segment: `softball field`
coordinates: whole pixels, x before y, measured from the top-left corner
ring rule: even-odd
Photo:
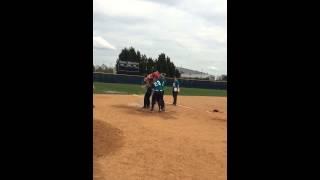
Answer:
[[[93,130],[94,134],[93,138],[94,180],[209,180],[227,180],[227,97],[199,96],[178,96],[178,106],[171,105],[172,101],[172,96],[165,96],[166,108],[166,112],[158,112],[158,108],[156,104],[153,112],[142,109],[143,103],[143,95],[120,95],[94,94],[93,101],[95,107],[93,110]],[[214,108],[219,112],[213,112]]]

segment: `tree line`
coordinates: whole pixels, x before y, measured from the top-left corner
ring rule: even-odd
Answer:
[[[150,73],[154,71],[158,71],[161,73],[165,73],[167,77],[173,77],[175,76],[179,78],[181,74],[169,57],[162,53],[155,59],[148,57],[144,54],[140,53],[139,49],[137,51],[132,47],[128,48],[124,48],[120,53],[116,62],[116,68],[118,72],[118,67],[119,61],[127,61],[139,63],[139,71],[137,74],[141,75],[145,75]]]
[[[93,64],[93,72],[112,73],[114,73],[114,69],[116,68],[105,66],[107,65],[103,64],[100,66],[98,65],[94,66]],[[217,76],[212,76],[211,78],[207,77],[203,78],[197,77],[199,78],[195,77],[191,78],[185,78],[187,79],[202,80],[206,80],[223,81],[227,81],[227,75],[221,74],[223,75]]]
[[[95,66],[93,64],[93,72],[97,72],[108,73],[114,73],[114,68],[110,67],[105,66],[107,65],[102,64],[100,67],[99,65]]]
[[[115,68],[111,67],[107,67],[107,66],[103,64],[100,66],[93,66],[93,71],[95,72],[112,73],[118,73],[118,67],[119,61],[124,61],[135,62],[139,64],[139,72],[136,73],[136,75],[141,75],[143,76],[157,70],[162,73],[165,73],[167,77],[172,77],[176,76],[177,78],[181,78],[181,74],[169,57],[164,54],[166,53],[162,53],[158,55],[158,58],[154,59],[150,57],[148,57],[144,54],[141,54],[139,50],[136,51],[133,47],[129,47],[131,48],[124,48],[120,53],[116,61],[116,66]],[[227,75],[222,75],[214,77],[213,75],[213,80],[220,81],[227,81]],[[190,79],[209,80],[211,79],[207,77],[205,78],[187,78]],[[122,74],[124,74],[123,71]]]

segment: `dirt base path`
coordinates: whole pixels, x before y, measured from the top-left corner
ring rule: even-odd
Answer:
[[[178,107],[166,103],[166,112],[157,112],[157,104],[154,112],[142,109],[143,100],[143,96],[133,95],[94,95],[94,157],[94,180],[173,180],[177,179],[184,180],[226,180],[226,140],[227,98],[223,97],[212,97],[178,96]],[[165,102],[172,103],[172,97],[166,95]],[[215,108],[220,112],[212,112]]]

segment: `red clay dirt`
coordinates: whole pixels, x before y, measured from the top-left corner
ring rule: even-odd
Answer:
[[[156,104],[154,112],[142,109],[143,103],[143,95],[94,95],[94,114],[93,127],[94,137],[93,141],[94,175],[94,180],[208,180],[226,180],[227,151],[226,149],[227,131],[226,127],[227,119],[227,97],[182,96],[178,96],[178,106],[169,105],[172,103],[172,96],[165,96],[166,108],[166,112],[159,112]],[[220,112],[213,112],[214,108]]]

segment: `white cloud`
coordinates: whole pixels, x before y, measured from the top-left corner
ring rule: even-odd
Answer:
[[[209,67],[209,69],[213,70],[217,70],[218,68],[214,66],[210,66],[212,67]]]
[[[181,2],[179,5],[179,7],[189,12],[202,16],[209,16],[220,15],[227,16],[227,0],[199,0],[195,2],[194,0],[184,0],[182,4]]]
[[[227,39],[227,33],[226,29],[223,28],[218,26],[214,27],[215,26],[211,27],[201,27],[198,33],[197,32],[197,36],[203,39],[208,40],[216,41],[220,43],[226,43]]]
[[[165,2],[153,0],[93,0],[94,12],[94,28],[95,36],[100,37],[104,37],[115,46],[119,48],[118,51],[99,51],[99,56],[94,57],[94,61],[102,61],[115,62],[122,48],[132,46],[149,57],[156,58],[162,52],[166,53],[176,65],[182,66],[196,70],[206,67],[210,72],[218,71],[219,74],[226,73],[227,65],[227,26],[226,28],[227,15],[226,0],[197,0],[196,2],[192,0],[165,0]],[[217,70],[209,69],[214,64]],[[109,49],[114,46],[107,42]],[[105,48],[107,43],[103,43]]]
[[[134,16],[134,17],[150,15],[153,14],[152,10],[154,10],[157,5],[151,2],[148,2],[136,0],[93,0],[93,12],[96,13],[100,13],[112,16]]]
[[[117,49],[103,38],[100,36],[94,36],[93,39],[93,47],[97,48],[106,49],[112,49],[114,50]]]

